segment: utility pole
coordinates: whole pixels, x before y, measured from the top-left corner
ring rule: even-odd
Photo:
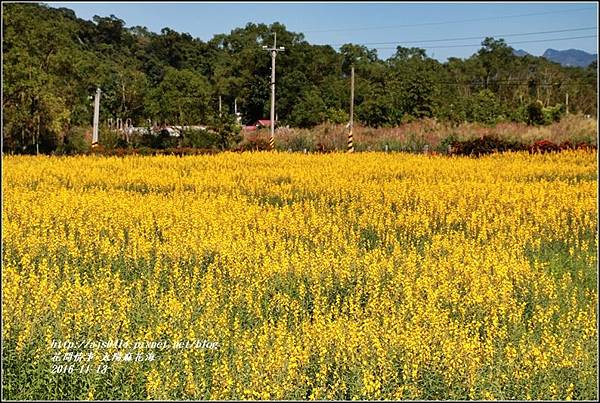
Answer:
[[[569,112],[569,105],[568,100],[569,102],[569,96],[567,91],[566,96],[566,101],[565,99],[566,108],[566,113],[568,116]]]
[[[37,122],[36,141],[36,155],[39,155],[39,145],[40,127],[40,117],[38,114],[37,118]]]
[[[241,124],[241,114],[238,114],[237,103],[237,98],[234,98],[234,114],[236,121],[237,124]]]
[[[98,134],[99,118],[99,114],[100,98],[101,92],[100,88],[97,88],[94,105],[93,131],[92,140],[92,147],[94,147],[98,146]]]
[[[276,43],[276,32],[274,32],[274,43],[272,48],[268,48],[267,46],[263,46],[263,49],[269,51],[271,54],[272,62],[271,73],[271,109],[270,114],[271,128],[271,132],[269,144],[271,150],[275,149],[274,148],[274,138],[275,116],[275,59],[278,52],[282,52],[286,49],[283,47],[277,48]]]
[[[221,95],[219,95],[219,117],[221,117],[222,105],[221,99]]]
[[[354,151],[353,144],[353,114],[354,92],[354,65],[352,65],[351,68],[351,88],[350,111],[350,116],[349,129],[347,146],[348,150],[350,153]]]

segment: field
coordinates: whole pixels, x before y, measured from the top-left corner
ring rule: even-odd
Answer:
[[[314,155],[287,153],[224,153],[210,156],[100,157],[3,157],[3,390],[5,399],[569,399],[597,399],[597,154],[583,151],[568,151],[558,154],[507,153],[478,158],[372,153]]]

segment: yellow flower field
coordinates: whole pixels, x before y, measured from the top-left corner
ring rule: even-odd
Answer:
[[[596,399],[597,391],[597,154],[578,151],[549,155],[511,153],[474,159],[374,153],[315,155],[283,153],[254,153],[185,157],[3,157],[3,325],[4,397],[10,399]],[[113,340],[130,343],[126,347],[101,343]],[[183,347],[177,342],[195,342],[195,346]]]

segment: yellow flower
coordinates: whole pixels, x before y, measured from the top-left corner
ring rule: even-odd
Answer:
[[[277,399],[287,400],[406,399],[426,400],[594,398],[583,395],[596,386],[597,290],[594,282],[597,250],[596,154],[577,151],[548,155],[513,153],[481,158],[426,158],[418,155],[377,153],[313,155],[254,153],[185,157],[51,157],[3,156],[3,342],[11,362],[36,364],[50,369],[56,356],[78,348],[52,347],[53,342],[120,339],[136,345],[131,355],[142,354],[144,361],[111,363],[110,371],[122,371],[127,380],[144,379],[140,396],[121,396],[119,385],[108,392],[110,398],[161,399],[197,398],[214,400]],[[75,383],[91,387],[78,393],[92,400],[99,387],[105,389],[110,375],[88,376],[70,374]],[[57,373],[33,380],[51,390]],[[12,390],[25,395],[27,385],[10,385]],[[157,348],[162,341],[179,347]],[[128,351],[106,348],[109,354]]]

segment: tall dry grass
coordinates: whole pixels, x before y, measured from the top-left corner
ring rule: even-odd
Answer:
[[[548,140],[558,144],[568,140],[574,143],[582,142],[597,145],[598,124],[596,119],[586,118],[582,115],[568,115],[558,122],[545,126],[530,126],[524,123],[507,122],[489,126],[478,123],[463,123],[458,126],[432,119],[424,119],[389,128],[374,128],[357,125],[354,128],[354,146],[357,151],[379,151],[386,150],[386,146],[389,151],[421,151],[425,145],[435,149],[445,149],[443,141],[447,139],[465,140],[490,135],[512,141],[517,141],[530,145],[539,140]],[[346,150],[348,128],[344,125],[325,123],[310,129],[282,128],[276,129],[276,147],[281,150],[302,151],[330,150]],[[246,141],[268,140],[269,136],[268,128],[243,134]]]

